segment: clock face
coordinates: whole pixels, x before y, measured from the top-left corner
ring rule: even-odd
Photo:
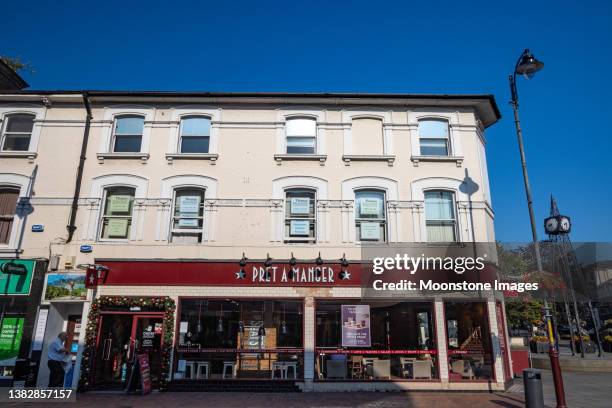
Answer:
[[[555,234],[557,233],[557,229],[559,224],[557,219],[554,217],[552,217],[545,220],[545,229],[548,234]]]
[[[568,217],[561,216],[560,219],[559,226],[560,224],[560,230],[563,232],[569,232],[571,225],[570,221]]]

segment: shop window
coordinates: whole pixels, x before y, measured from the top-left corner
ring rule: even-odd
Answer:
[[[316,150],[316,120],[309,118],[294,118],[286,120],[286,154],[315,154]]]
[[[101,239],[129,239],[132,224],[132,219],[133,205],[135,193],[135,189],[130,187],[113,187],[105,189],[104,205],[103,214],[101,222]]]
[[[211,122],[209,118],[205,117],[189,117],[181,119],[180,132],[180,153],[208,153],[209,151]]]
[[[437,350],[433,322],[433,304],[428,302],[366,301],[356,300],[318,300],[316,306],[316,333],[315,378],[322,380],[338,379],[360,381],[383,380],[433,380],[438,378]]]
[[[293,189],[286,190],[285,209],[285,242],[315,242],[316,238],[316,198],[314,190],[304,189]]]
[[[183,299],[180,305],[181,310],[178,339],[178,359],[174,373],[174,380],[189,379],[232,379],[236,378],[253,379],[302,379],[303,365],[303,302],[297,300],[198,299]]]
[[[371,190],[361,190],[355,192],[355,224],[357,241],[366,242],[386,242],[386,220],[385,197],[385,193],[381,191]]]
[[[420,120],[418,125],[420,149],[420,154],[424,156],[449,156],[449,141],[448,122],[443,120]]]
[[[11,237],[11,233],[15,218],[18,199],[20,189],[4,187],[0,189],[0,244],[8,244]]]
[[[1,139],[1,143],[2,151],[28,151],[32,134],[35,117],[34,115],[26,114],[14,114],[6,117],[6,122]]]
[[[427,240],[430,242],[456,242],[456,222],[454,198],[454,193],[447,191],[427,191],[424,193],[425,201],[425,212],[426,218]]]
[[[486,310],[486,302],[445,302],[446,331],[449,354],[449,380],[489,380],[493,378],[493,358],[488,321],[488,316]]]
[[[382,120],[374,118],[356,118],[352,120],[351,128],[352,148],[352,154],[359,155],[383,155],[383,124]]]
[[[202,189],[192,188],[176,189],[175,192],[173,213],[171,221],[171,242],[180,243],[197,243],[202,242],[203,225],[204,217],[204,197],[205,191]]]
[[[116,119],[115,124],[113,146],[113,152],[125,153],[132,152],[141,152],[142,137],[144,128],[144,117],[138,116],[121,116]]]

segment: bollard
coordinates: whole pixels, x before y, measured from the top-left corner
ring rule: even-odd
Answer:
[[[525,404],[526,408],[544,408],[543,392],[541,374],[540,372],[534,369],[523,369],[523,376],[525,400]]]

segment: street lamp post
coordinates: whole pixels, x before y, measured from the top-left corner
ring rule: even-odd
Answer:
[[[518,112],[518,94],[516,84],[516,78],[517,74],[523,75],[528,79],[532,78],[536,73],[543,68],[544,64],[533,56],[528,49],[525,49],[519,58],[516,64],[513,72],[509,77],[511,93],[511,103],[513,110],[524,182],[529,214],[537,268],[538,271],[541,275],[543,271],[539,244],[533,207],[533,203],[526,163],[522,133]],[[545,315],[549,340],[549,353],[555,389],[557,408],[566,408],[565,395],[562,376],[559,361],[559,355],[555,345],[555,341],[552,324],[552,317],[546,297],[544,301]]]

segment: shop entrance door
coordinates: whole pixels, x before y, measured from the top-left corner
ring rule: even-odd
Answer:
[[[102,313],[100,322],[97,341],[97,347],[94,359],[94,374],[93,383],[95,388],[122,389],[130,375],[132,367],[136,354],[146,353],[149,357],[153,386],[158,383],[161,364],[162,315],[150,314]]]

